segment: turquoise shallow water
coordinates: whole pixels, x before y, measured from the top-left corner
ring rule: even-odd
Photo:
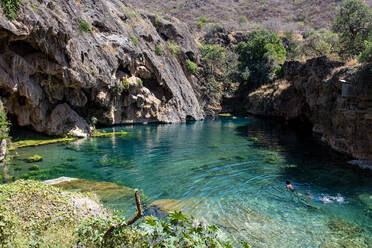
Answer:
[[[142,190],[148,198],[147,202],[160,199],[178,199],[183,207],[183,211],[207,222],[217,224],[236,240],[246,240],[254,247],[372,247],[372,172],[347,165],[347,158],[332,152],[310,135],[299,134],[291,129],[274,122],[252,118],[224,118],[216,121],[206,121],[175,125],[124,126],[107,129],[116,131],[125,130],[129,134],[124,137],[102,138],[79,140],[70,144],[58,144],[18,150],[19,155],[11,168],[22,167],[21,171],[8,170],[12,174],[19,176],[27,172],[30,165],[24,162],[24,158],[37,154],[45,157],[42,162],[37,163],[42,169],[55,168],[44,174],[44,179],[66,176],[113,182]],[[128,211],[128,216],[134,212],[134,203],[118,203],[109,205],[109,207]],[[285,188],[285,179],[292,180],[297,193],[288,192]],[[308,195],[333,201],[329,203],[316,202],[306,197]]]

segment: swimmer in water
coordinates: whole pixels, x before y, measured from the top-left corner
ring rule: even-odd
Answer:
[[[294,186],[291,184],[290,180],[286,180],[286,188],[292,191],[293,192],[295,192]]]

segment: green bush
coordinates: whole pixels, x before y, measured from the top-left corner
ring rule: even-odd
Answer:
[[[358,57],[359,62],[364,63],[372,63],[372,41],[365,41],[365,50],[361,52],[359,56]]]
[[[91,32],[91,26],[86,20],[82,19],[80,19],[79,29],[81,33],[86,33]]]
[[[216,226],[207,226],[192,219],[184,215],[180,212],[173,212],[163,220],[159,220],[152,216],[145,217],[145,221],[136,228],[129,226],[120,225],[126,222],[123,217],[116,216],[112,217],[93,217],[82,223],[79,227],[78,232],[79,242],[86,247],[183,247],[232,247],[227,239]],[[105,232],[112,226],[119,226],[111,235],[105,237]]]
[[[137,37],[131,34],[130,33],[129,37],[132,41],[135,46],[138,47],[139,43],[139,41]]]
[[[336,51],[337,46],[338,42],[338,35],[330,31],[322,29],[323,30],[311,31],[307,32],[304,36],[305,40],[304,41],[301,45],[301,51],[303,55],[308,56],[328,56],[335,53]]]
[[[10,20],[12,20],[16,18],[16,15],[20,7],[21,3],[22,0],[1,0],[1,5],[3,9],[5,16]]]
[[[126,79],[121,82],[121,83],[124,88],[124,89],[128,89],[130,85],[130,82]]]
[[[238,68],[240,75],[242,81],[247,83],[247,87],[251,90],[256,88],[263,84],[270,82],[273,78],[280,65],[286,60],[286,51],[279,36],[275,33],[263,29],[248,33],[247,42],[241,42],[233,48],[238,55],[238,62],[239,60]]]
[[[158,29],[161,27],[161,19],[158,17],[156,17],[155,20],[155,28]]]
[[[143,81],[141,79],[137,79],[137,84],[139,87],[143,87]]]
[[[155,53],[159,56],[161,56],[163,54],[163,50],[162,46],[158,45],[156,45],[155,48]]]
[[[202,45],[200,48],[202,59],[211,69],[213,71],[214,71],[216,67],[221,68],[226,62],[226,56],[227,52],[225,48],[217,44],[215,45]]]
[[[334,31],[339,34],[340,42],[340,55],[345,58],[352,56],[359,55],[365,48],[365,40],[368,40],[368,36],[372,31],[372,12],[366,3],[362,0],[346,0],[340,4],[340,9],[333,26]]]
[[[208,22],[208,18],[206,16],[203,16],[199,17],[196,23],[199,27],[199,28],[203,28],[207,23]]]
[[[176,55],[180,53],[181,49],[179,45],[176,42],[172,41],[168,41],[167,43],[167,47],[169,51],[172,55]]]
[[[190,60],[188,58],[186,61],[186,67],[188,72],[192,74],[194,74],[198,72],[198,65]]]

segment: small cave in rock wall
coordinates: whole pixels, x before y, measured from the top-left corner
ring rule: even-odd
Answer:
[[[129,77],[131,74],[129,69],[128,66],[123,66],[125,65],[121,64],[116,71],[116,78],[118,79],[122,79],[124,77]]]
[[[195,118],[190,115],[187,115],[186,118],[187,123],[189,121],[195,121]]]
[[[155,79],[144,79],[143,82],[143,86],[149,89],[155,96],[157,98],[163,102],[168,102],[173,96],[173,95],[170,89],[165,85],[160,86],[157,80]]]
[[[43,53],[38,49],[37,49],[30,44],[29,42],[22,40],[17,40],[9,43],[9,49],[19,55],[24,57],[25,56],[32,54],[39,53]]]

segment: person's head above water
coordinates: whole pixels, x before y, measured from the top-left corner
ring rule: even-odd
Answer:
[[[290,180],[286,180],[286,184],[288,185],[291,184]]]

